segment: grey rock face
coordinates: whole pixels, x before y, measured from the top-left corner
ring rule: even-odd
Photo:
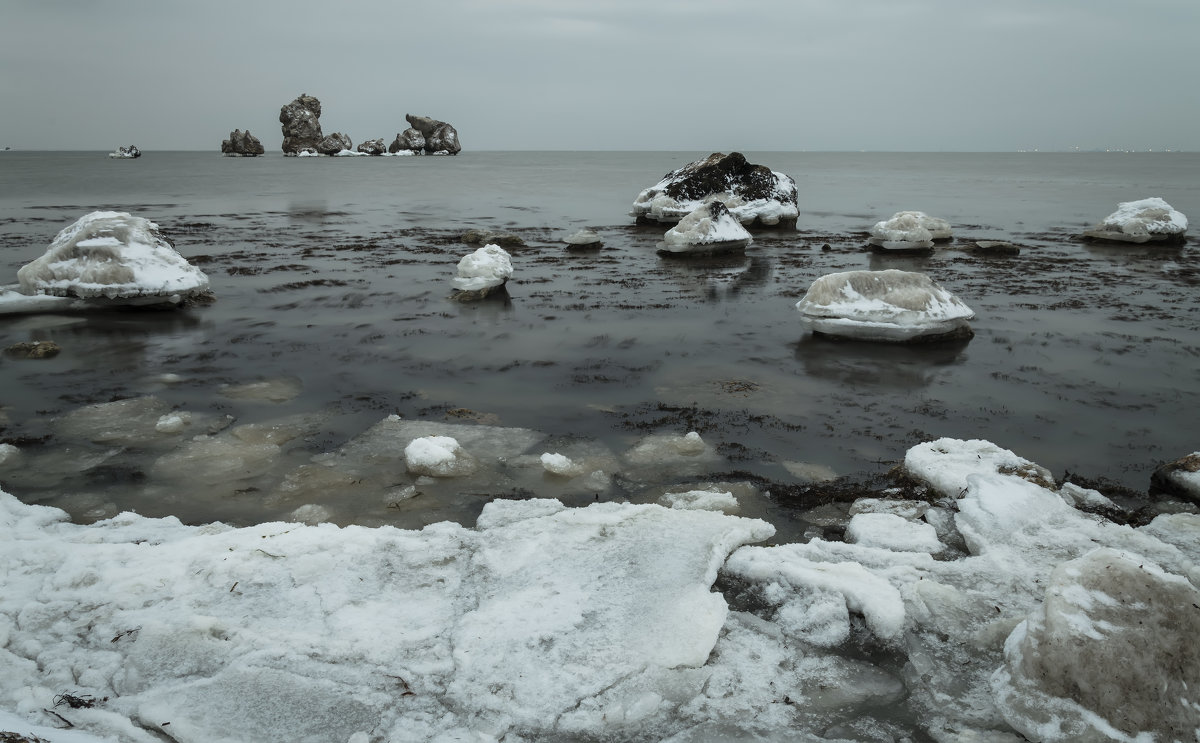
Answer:
[[[378,138],[361,142],[357,148],[357,152],[365,153],[374,156],[379,156],[383,154],[387,151],[383,138]]]
[[[323,138],[319,120],[321,105],[318,99],[303,93],[290,103],[282,107],[279,118],[284,139],[282,148],[285,154],[296,154],[306,148],[315,150]]]
[[[415,152],[420,152],[424,150],[426,141],[424,136],[419,130],[410,127],[403,132],[397,134],[395,139],[388,148],[388,152],[395,153],[404,150]]]
[[[443,151],[453,155],[461,151],[457,131],[450,124],[427,117],[408,114],[405,119],[426,139],[424,148],[426,153],[442,152]]]
[[[339,132],[335,132],[323,138],[316,146],[317,152],[324,155],[334,155],[343,150],[349,150],[353,147],[351,139],[346,135]]]
[[[239,129],[235,129],[226,140],[222,141],[221,152],[226,155],[235,156],[256,156],[264,154],[265,150],[260,140],[252,135],[248,130],[243,132]]]

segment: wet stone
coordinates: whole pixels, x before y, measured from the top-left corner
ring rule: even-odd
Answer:
[[[56,357],[61,351],[61,346],[53,341],[34,341],[30,342],[23,342],[11,345],[4,349],[4,354],[12,358],[27,359],[44,359]]]

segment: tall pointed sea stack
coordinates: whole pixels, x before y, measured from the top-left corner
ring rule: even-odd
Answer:
[[[281,108],[279,119],[282,126],[283,141],[282,148],[285,154],[295,155],[304,150],[316,151],[323,137],[319,120],[321,105],[317,98],[302,93],[294,100]]]

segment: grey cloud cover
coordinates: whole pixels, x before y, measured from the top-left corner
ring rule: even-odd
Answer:
[[[355,141],[396,135],[409,112],[450,121],[469,149],[993,150],[1091,148],[1200,149],[1199,100],[1192,46],[1200,24],[1200,4],[1192,0],[1016,0],[982,3],[953,0],[656,0],[512,0],[445,0],[435,3],[352,0],[340,4],[297,1],[5,0],[0,28],[0,144],[23,149],[110,149],[131,142],[145,149],[213,149],[235,128],[250,128],[271,152],[280,149],[279,108],[302,92],[322,100],[324,131],[343,131]]]

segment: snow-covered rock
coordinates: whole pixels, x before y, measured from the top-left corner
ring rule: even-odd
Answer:
[[[480,299],[492,293],[502,290],[513,272],[510,256],[504,249],[494,244],[488,244],[461,259],[457,266],[457,276],[453,281],[458,293],[455,298],[466,299]]]
[[[1153,197],[1135,201],[1118,203],[1118,209],[1092,228],[1083,233],[1085,237],[1098,240],[1137,243],[1156,241],[1171,241],[1181,239],[1188,228],[1188,219],[1160,197]]]
[[[119,159],[133,159],[141,156],[141,151],[135,145],[131,145],[127,146],[120,146],[113,152],[108,154],[110,158]]]
[[[584,249],[593,249],[600,248],[603,244],[600,235],[593,230],[585,228],[579,230],[564,238],[564,242],[571,248]]]
[[[676,225],[666,232],[660,252],[670,254],[707,254],[741,251],[752,241],[751,235],[731,213],[724,203],[716,199],[710,199],[681,219]]]
[[[1160,491],[1200,503],[1200,450],[1161,466],[1153,473],[1151,481],[1152,487]]]
[[[902,211],[894,214],[891,218],[877,222],[870,230],[869,244],[885,250],[912,250],[932,248],[935,241],[946,240],[952,238],[952,228],[946,220],[930,216],[920,211]]]
[[[729,154],[714,153],[707,158],[686,165],[667,174],[655,185],[643,190],[632,205],[632,215],[641,223],[675,223],[696,210],[711,196],[723,202],[736,219],[743,224],[790,227],[794,226],[799,213],[795,181],[788,175],[770,170],[767,166],[749,164],[741,153],[733,152]]]
[[[96,211],[83,216],[73,224],[59,232],[43,256],[27,264],[18,271],[19,292],[27,296],[44,295],[78,298],[100,303],[137,304],[178,304],[191,297],[208,293],[209,278],[185,259],[162,237],[156,224],[146,219],[123,212]]]
[[[824,275],[814,281],[805,296],[797,304],[804,325],[815,333],[861,340],[901,342],[955,338],[969,338],[972,334],[968,321],[975,313],[954,295],[937,285],[925,274],[890,269],[881,271],[854,271]]]

